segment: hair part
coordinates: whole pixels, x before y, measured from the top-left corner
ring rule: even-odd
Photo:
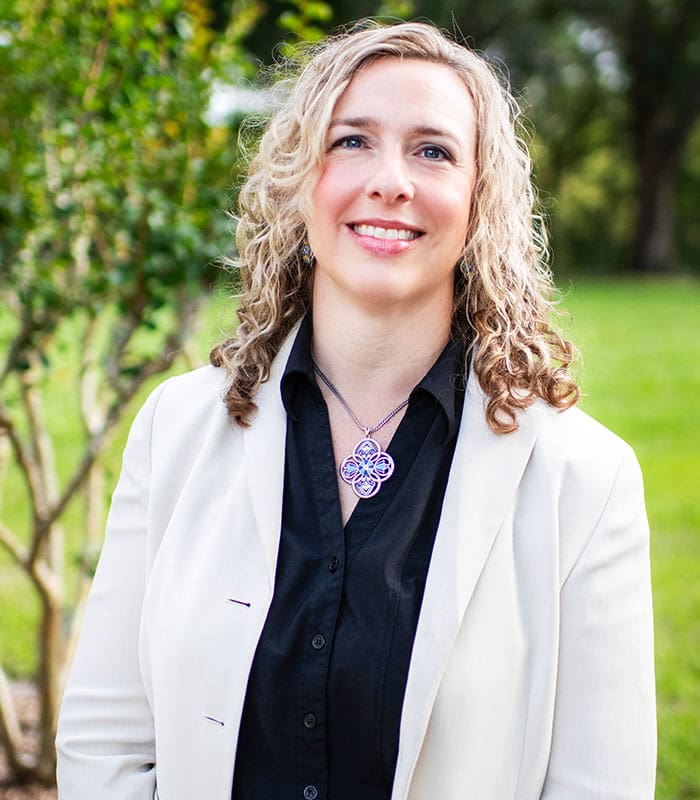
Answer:
[[[455,271],[452,333],[472,353],[474,371],[488,399],[486,414],[489,426],[497,433],[508,433],[518,428],[517,413],[539,398],[559,409],[575,404],[580,391],[569,370],[577,352],[553,327],[554,303],[546,235],[531,178],[531,163],[524,140],[520,110],[502,76],[480,55],[452,40],[432,25],[413,21],[384,27],[372,21],[364,21],[309,48],[306,61],[283,104],[271,115],[239,196],[240,215],[235,236],[239,258],[233,263],[241,275],[241,291],[236,335],[211,350],[211,363],[227,368],[232,381],[225,400],[230,415],[238,424],[247,425],[256,409],[255,396],[260,384],[269,378],[271,364],[287,334],[310,307],[313,274],[299,254],[311,210],[310,194],[321,170],[327,132],[335,105],[356,73],[369,63],[388,58],[425,60],[448,66],[463,80],[473,100],[477,126],[477,176],[463,254]]]

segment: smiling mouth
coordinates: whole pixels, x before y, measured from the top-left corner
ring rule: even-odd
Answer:
[[[414,240],[423,234],[421,232],[404,228],[388,228],[365,224],[354,224],[349,227],[358,235],[370,237],[382,240],[400,240],[407,241]]]

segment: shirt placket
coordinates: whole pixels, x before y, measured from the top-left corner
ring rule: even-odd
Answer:
[[[330,430],[325,406],[319,395],[316,399],[323,407],[314,415],[319,424],[318,436],[304,437],[309,464],[315,464],[312,493],[318,521],[319,543],[319,572],[308,615],[308,625],[301,645],[304,663],[299,709],[301,751],[299,760],[301,797],[305,800],[326,800],[328,780],[327,747],[327,693],[328,671],[342,595],[345,565],[343,532]]]

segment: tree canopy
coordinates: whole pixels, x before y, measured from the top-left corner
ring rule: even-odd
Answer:
[[[192,0],[89,0],[78,7],[70,0],[3,2],[0,8],[0,140],[0,332],[6,345],[0,360],[0,480],[12,465],[30,511],[23,524],[11,526],[0,511],[0,544],[29,580],[40,602],[38,683],[41,695],[41,736],[37,758],[27,760],[5,678],[0,668],[0,735],[15,774],[53,780],[53,737],[64,668],[70,654],[91,574],[90,539],[99,537],[103,501],[98,458],[132,397],[148,377],[163,371],[186,345],[193,321],[214,277],[206,268],[230,247],[230,225],[225,212],[238,167],[235,129],[210,127],[205,121],[213,80],[239,78],[253,69],[240,41],[259,14],[258,6],[244,1],[232,8],[228,23],[217,33],[207,6]],[[71,442],[75,458],[64,471],[57,470],[51,410],[61,344],[68,336],[79,363],[62,373],[75,384],[72,411],[80,421],[80,440]],[[63,517],[77,493],[85,492],[86,512],[77,593],[68,593]]]

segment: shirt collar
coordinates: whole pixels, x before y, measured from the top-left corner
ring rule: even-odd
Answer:
[[[282,377],[280,389],[283,403],[288,414],[296,421],[294,399],[301,379],[305,378],[312,386],[316,386],[315,375],[311,355],[311,346],[313,329],[311,312],[308,312],[303,319],[293,345]]]
[[[465,360],[465,347],[451,338],[433,365],[411,393],[411,397],[422,391],[431,396],[439,405],[446,417],[448,425],[447,439],[455,434],[459,425],[463,406],[467,372]],[[311,354],[313,328],[312,315],[309,311],[302,321],[285,368],[281,383],[281,395],[286,411],[292,418],[296,419],[294,400],[300,379],[304,378],[313,386],[317,386]]]
[[[459,427],[464,401],[467,376],[467,370],[465,358],[465,348],[462,344],[450,339],[438,358],[425,376],[417,385],[411,394],[413,396],[420,391],[426,392],[437,402],[444,412],[448,423],[447,439],[453,436]]]

